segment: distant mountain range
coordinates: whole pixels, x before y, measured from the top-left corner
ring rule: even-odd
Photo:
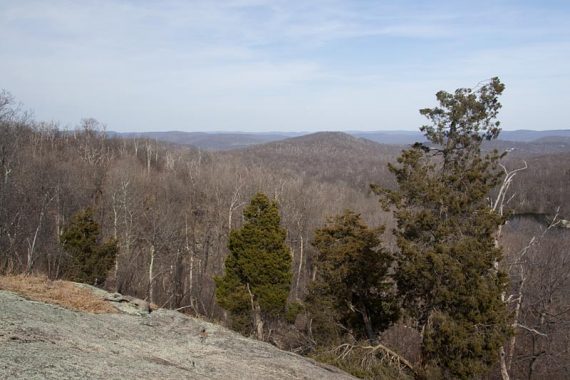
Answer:
[[[305,133],[249,133],[213,132],[211,133],[201,132],[166,131],[168,132],[156,132],[112,133],[122,137],[133,138],[131,137],[146,138],[166,142],[184,145],[190,145],[199,148],[209,150],[228,150],[266,143],[269,142],[282,140],[303,135]]]
[[[229,150],[241,148],[307,135],[311,133],[297,132],[246,133],[212,132],[213,133],[198,132],[166,131],[168,132],[152,132],[128,133],[108,132],[112,135],[129,138],[145,138],[183,145],[188,145],[207,150]],[[564,145],[561,150],[565,150],[570,143],[570,129],[565,130],[548,130],[544,131],[526,130],[503,131],[499,137],[505,144],[499,142],[500,146],[509,146],[508,142],[547,145],[560,143]],[[350,135],[383,144],[398,145],[406,145],[425,140],[420,131],[346,131]]]

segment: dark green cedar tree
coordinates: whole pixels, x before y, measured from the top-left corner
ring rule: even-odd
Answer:
[[[99,285],[103,284],[109,271],[114,265],[118,249],[117,240],[111,239],[105,242],[101,242],[100,233],[100,227],[93,217],[93,210],[88,208],[75,214],[67,226],[65,226],[60,237],[60,244],[64,250],[68,255],[63,266],[63,273],[65,278],[69,280],[94,285]]]
[[[393,285],[388,275],[393,259],[392,255],[381,246],[380,235],[384,232],[384,227],[370,228],[363,222],[360,215],[348,209],[342,214],[328,219],[324,227],[316,230],[312,244],[319,252],[315,264],[318,269],[317,279],[312,285],[308,297],[309,309],[315,318],[315,338],[325,344],[334,341],[335,335],[338,339],[343,332],[339,330],[339,326],[350,332],[355,339],[366,338],[372,342],[376,342],[378,332],[385,329],[399,317],[399,306],[394,298]]]
[[[258,193],[252,199],[250,203],[243,211],[244,223],[242,227],[231,231],[228,246],[230,252],[225,261],[225,275],[215,278],[216,286],[216,298],[219,305],[230,313],[233,328],[245,334],[255,331],[258,339],[263,339],[264,324],[266,320],[282,317],[285,311],[292,278],[291,265],[291,255],[289,247],[285,244],[286,232],[281,226],[278,206],[275,201],[270,201],[264,193]]]
[[[487,371],[498,362],[501,347],[510,333],[507,308],[501,297],[507,285],[508,276],[497,267],[503,254],[495,240],[498,229],[505,220],[490,208],[489,193],[502,181],[502,171],[497,167],[501,156],[495,151],[483,154],[480,147],[483,143],[497,138],[500,130],[496,117],[501,106],[498,99],[505,87],[497,77],[475,89],[459,89],[452,93],[441,91],[435,94],[440,106],[419,111],[432,123],[420,128],[428,140],[428,144],[418,143],[401,153],[397,165],[389,165],[390,171],[395,175],[399,189],[395,191],[372,185],[385,208],[392,207],[398,225],[394,231],[399,249],[395,277],[405,310],[415,321],[422,336],[422,365],[429,377],[472,378]]]

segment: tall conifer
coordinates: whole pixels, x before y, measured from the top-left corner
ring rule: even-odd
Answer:
[[[376,341],[378,333],[388,327],[398,316],[398,307],[393,292],[393,284],[389,281],[388,272],[393,262],[393,256],[382,247],[379,235],[383,232],[384,228],[369,228],[362,220],[359,214],[347,210],[342,214],[328,219],[327,224],[316,231],[312,244],[320,251],[315,261],[319,272],[316,281],[312,284],[308,298],[309,308],[316,319],[316,338],[320,340],[329,340],[339,333],[338,326],[351,330],[355,338],[366,338],[371,341]],[[319,330],[328,329],[328,331],[318,334]]]
[[[93,210],[89,208],[78,212],[72,218],[69,224],[64,228],[60,238],[60,243],[62,247],[68,255],[62,266],[63,268],[64,277],[70,280],[95,285],[103,284],[109,271],[113,267],[118,251],[118,246],[116,240],[112,239],[105,242],[100,242],[100,227],[93,217]]]
[[[501,297],[507,283],[507,276],[497,268],[502,255],[501,249],[495,243],[495,236],[503,219],[490,208],[489,193],[501,181],[501,173],[498,169],[499,156],[496,151],[485,154],[481,151],[483,142],[496,139],[500,131],[496,116],[501,106],[497,98],[505,88],[497,77],[474,90],[460,88],[453,93],[437,92],[438,107],[423,109],[419,112],[428,118],[432,124],[421,127],[429,143],[418,143],[403,152],[396,165],[390,165],[390,170],[396,177],[400,189],[393,191],[373,186],[373,190],[380,195],[384,206],[393,208],[397,222],[395,233],[399,250],[395,278],[407,312],[415,320],[422,337],[422,360],[426,370],[436,370],[429,377],[471,378],[488,370],[498,361],[500,348],[509,333],[506,307]]]
[[[280,225],[280,218],[277,203],[270,201],[265,194],[259,193],[252,198],[251,202],[245,209],[243,214],[245,221],[241,228],[231,231],[229,239],[229,247],[230,253],[226,259],[224,275],[216,278],[216,297],[219,305],[231,313],[233,328],[247,334],[253,327],[259,339],[263,339],[263,330],[266,319],[281,316],[285,309],[290,287],[292,275],[291,270],[291,256],[289,248],[285,245],[286,231]]]

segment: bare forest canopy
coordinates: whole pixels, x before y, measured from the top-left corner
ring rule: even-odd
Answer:
[[[229,232],[242,224],[242,210],[255,193],[263,191],[278,202],[283,226],[287,231],[286,244],[291,248],[293,276],[289,300],[302,300],[314,273],[315,249],[310,243],[314,232],[329,217],[349,208],[359,213],[370,226],[386,225],[385,242],[394,248],[392,216],[380,207],[377,197],[368,190],[371,182],[391,189],[396,184],[386,165],[401,153],[402,145],[378,144],[370,134],[322,133],[300,136],[280,135],[230,135],[192,135],[179,132],[159,134],[107,134],[97,121],[87,118],[75,131],[62,131],[55,125],[32,120],[13,106],[4,95],[0,108],[0,273],[35,273],[60,278],[66,254],[59,243],[62,229],[78,211],[91,207],[105,239],[115,238],[119,248],[116,265],[107,279],[106,286],[164,307],[179,308],[213,319],[223,319],[223,310],[216,304],[214,276],[222,274]],[[561,378],[569,371],[568,349],[569,311],[561,312],[570,296],[568,257],[559,254],[568,244],[568,230],[557,229],[541,243],[529,246],[527,257],[532,264],[531,279],[524,285],[530,300],[519,310],[528,328],[541,327],[559,338],[552,340],[529,333],[520,340],[513,354],[516,378],[535,378],[550,371]],[[516,148],[503,161],[510,170],[528,163],[528,169],[519,173],[512,186],[513,197],[507,205],[512,212],[523,214],[545,214],[570,219],[570,131],[563,131],[562,138],[552,138],[552,132],[521,131],[502,134],[514,142],[498,141],[496,147],[502,149]],[[531,220],[518,220],[503,231],[506,256],[515,255],[526,246],[530,238],[545,233],[544,226]],[[406,338],[404,330],[388,330],[387,337],[404,355]],[[274,343],[291,350],[302,344],[275,338]],[[515,277],[512,286],[515,290],[523,287]],[[221,151],[204,150],[179,144],[188,144]],[[412,140],[397,140],[398,144],[412,143]],[[242,148],[228,150],[232,143]],[[519,262],[508,269],[520,268]]]
[[[390,187],[394,185],[394,178],[388,173],[387,162],[394,162],[399,153],[407,146],[417,141],[425,141],[419,132],[393,132],[321,132],[297,136],[293,133],[252,134],[242,133],[237,134],[215,133],[165,132],[131,134],[110,134],[116,138],[120,136],[132,141],[153,140],[152,145],[162,142],[174,144],[164,149],[183,150],[184,144],[196,149],[204,149],[202,155],[241,161],[247,166],[259,166],[286,177],[298,177],[320,183],[333,183],[367,192],[370,183],[377,183]],[[568,216],[570,205],[568,191],[570,180],[570,130],[534,131],[502,131],[503,138],[483,144],[486,150],[496,149],[501,152],[508,151],[505,161],[508,167],[518,167],[526,161],[535,169],[524,171],[513,185],[516,196],[510,205],[514,213],[528,214],[533,213],[553,215],[559,206],[563,215]]]

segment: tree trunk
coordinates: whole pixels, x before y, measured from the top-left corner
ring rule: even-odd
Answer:
[[[147,175],[150,175],[151,164],[152,156],[152,146],[149,141],[146,144],[146,152],[147,170]]]
[[[507,366],[506,359],[506,355],[504,345],[500,350],[500,359],[501,379],[504,380],[510,380],[510,378]]]
[[[517,336],[515,332],[510,339],[509,344],[509,350],[507,355],[506,360],[507,371],[510,371],[512,366],[512,362],[514,355],[516,344],[516,340]],[[513,318],[513,330],[517,326],[519,319],[520,311],[522,303],[523,296],[522,291],[523,291],[524,279],[519,290],[519,296],[516,303]],[[503,375],[503,379],[506,379]]]
[[[253,322],[257,337],[258,340],[263,341],[263,329],[264,325],[263,320],[261,314],[261,309],[259,304],[255,301],[255,297],[251,292],[249,284],[246,284],[246,288],[249,294],[250,298],[251,305],[252,311]]]
[[[193,280],[194,268],[194,256],[192,251],[189,252],[190,257],[190,261],[188,277],[188,287],[187,294],[189,294],[190,298],[190,304],[194,307],[193,285],[194,279]]]
[[[264,323],[261,316],[261,309],[259,305],[255,305],[254,310],[254,323],[256,330],[257,339],[261,341],[263,340],[263,335]]]
[[[149,275],[148,296],[148,301],[149,303],[153,303],[153,286],[154,266],[155,250],[154,245],[150,245],[150,256],[149,271]]]
[[[26,270],[26,274],[31,274],[32,269],[34,260],[33,255],[37,239],[37,237],[39,230],[41,226],[41,220],[43,216],[43,211],[40,215],[40,220],[36,229],[35,232],[32,242],[30,243],[28,238],[28,246],[27,259]]]
[[[116,193],[113,193],[112,196],[113,221],[113,236],[116,242],[118,241],[118,218],[117,201],[117,197]],[[119,270],[118,257],[115,257],[114,270],[115,291],[118,292],[118,272]]]
[[[494,202],[492,205],[492,210],[502,216],[504,215],[504,208],[507,202],[508,204],[507,194],[514,177],[521,171],[526,170],[528,166],[525,160],[524,163],[524,167],[519,168],[511,171],[508,171],[506,167],[501,164],[505,177]],[[510,380],[510,376],[508,371],[510,366],[508,363],[512,358],[516,336],[513,336],[510,341],[511,345],[509,352],[509,359],[508,361],[504,344],[500,351],[500,362],[501,376],[502,380]],[[501,236],[503,225],[500,225],[495,235],[494,244],[496,248],[500,248],[499,240]],[[507,298],[506,295],[506,291],[503,291],[501,295],[502,301],[506,303]],[[499,272],[499,261],[495,261],[494,266],[495,271]],[[513,323],[513,327],[517,324],[518,313],[516,313]]]
[[[26,264],[26,274],[31,274],[33,268],[34,262],[34,252],[37,240],[38,234],[41,228],[44,215],[48,204],[53,197],[47,201],[47,193],[46,198],[43,202],[41,211],[40,211],[38,224],[33,237],[32,242],[28,241],[27,263]]]
[[[304,257],[304,243],[303,236],[301,233],[300,238],[300,248],[299,263],[297,271],[297,275],[295,289],[295,295],[298,300],[299,297],[299,288],[300,280],[302,269]]]
[[[361,303],[358,311],[359,311],[363,318],[363,321],[365,326],[365,330],[369,341],[373,344],[377,344],[378,340],[376,334],[374,334],[374,332],[367,308]]]

